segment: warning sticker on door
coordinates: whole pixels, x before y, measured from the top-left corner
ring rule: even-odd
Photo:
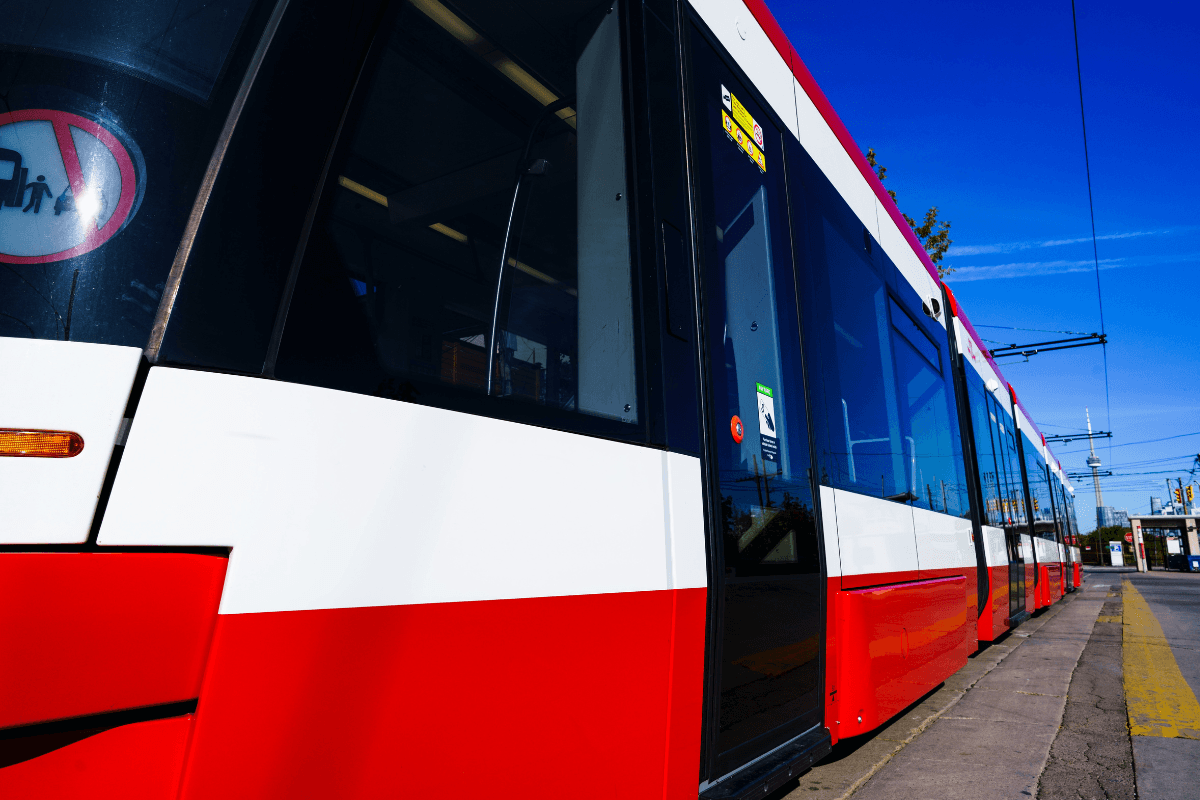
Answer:
[[[740,146],[743,150],[759,168],[761,171],[765,172],[765,157],[763,153],[743,130],[737,125],[726,111],[722,110],[722,125],[728,137]]]
[[[55,262],[87,253],[106,243],[133,218],[144,188],[144,167],[133,143],[123,142],[113,131],[83,116],[56,110],[32,109],[0,114],[0,262],[22,264]]]
[[[772,388],[756,382],[760,438],[762,458],[764,462],[769,461],[779,463],[777,423]]]

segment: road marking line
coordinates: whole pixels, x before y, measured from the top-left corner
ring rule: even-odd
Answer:
[[[1123,606],[1123,656],[1124,682],[1131,735],[1200,739],[1200,705],[1195,694],[1184,679],[1161,626],[1144,598],[1129,581],[1125,581],[1125,594]]]

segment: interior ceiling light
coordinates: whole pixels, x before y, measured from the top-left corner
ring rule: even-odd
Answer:
[[[513,258],[509,258],[507,264],[536,279],[556,287],[573,296],[579,296],[576,289],[559,281],[547,274]],[[386,196],[344,176],[339,176],[338,184],[363,197],[386,207],[388,206],[388,201]],[[462,244],[466,244],[470,240],[467,235],[442,223],[432,223],[429,228]]]
[[[388,207],[388,201],[386,196],[344,176],[339,176],[338,181],[340,185],[361,196],[385,207]]]
[[[446,236],[462,244],[468,243],[468,235],[447,226],[441,223],[433,223],[429,228]]]
[[[436,0],[411,0],[412,4],[466,47],[489,63],[502,74],[545,107],[560,98],[512,60],[446,7]],[[569,106],[555,112],[557,116],[573,128],[576,127],[576,111]]]

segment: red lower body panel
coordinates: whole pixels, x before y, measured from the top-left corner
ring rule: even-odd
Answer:
[[[961,574],[941,579],[837,593],[829,619],[837,634],[830,637],[830,671],[836,670],[831,709],[836,716],[827,717],[827,723],[840,739],[873,730],[964,666],[974,637],[974,617],[968,615],[964,600],[966,578]]]
[[[1035,594],[1036,584],[1036,568],[1033,563],[1027,561],[1025,564],[1025,608],[1027,612],[1032,613],[1037,609]]]
[[[1081,588],[1082,584],[1081,573],[1081,563],[1075,562],[1072,569],[1073,575],[1073,584],[1075,588]]]
[[[136,723],[110,729],[32,759],[0,769],[0,798],[37,800],[173,800],[177,795],[182,765],[193,718],[190,716]]]
[[[689,590],[219,616],[200,698],[196,729],[184,776],[182,797],[191,800],[416,797],[448,796],[468,790],[496,798],[533,796],[695,798],[699,768],[706,590]]]
[[[1037,608],[1049,607],[1063,596],[1062,575],[1062,564],[1055,562],[1039,564],[1039,579],[1037,585]]]
[[[980,641],[993,641],[1009,629],[1009,566],[988,567],[990,589],[986,606],[978,617],[977,636]]]
[[[207,649],[216,616],[227,562],[223,557],[176,553],[0,553],[0,688],[0,728],[132,708],[196,699]]]

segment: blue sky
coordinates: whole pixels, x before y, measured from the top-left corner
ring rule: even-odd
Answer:
[[[983,337],[1007,344],[1064,338],[1058,334],[984,327],[996,326],[1090,333],[1101,331],[1081,130],[1070,2],[931,2],[838,4],[768,0],[774,14],[861,148],[875,148],[902,210],[917,219],[933,204],[953,223],[949,284]],[[1101,479],[1105,504],[1148,514],[1150,495],[1166,497],[1165,477],[1187,477],[1200,446],[1200,210],[1194,167],[1200,122],[1200,8],[1195,2],[1076,0],[1106,329],[1111,420],[1106,409],[1103,356],[1099,346],[1062,351],[1000,366],[1045,434],[1082,430],[1087,406],[1095,428],[1116,434],[1097,451],[1114,477]],[[1092,481],[1075,480],[1080,526],[1087,532],[1095,523]],[[1083,471],[1087,442],[1052,447],[1068,472]],[[1196,434],[1159,442],[1142,442],[1181,434]]]

